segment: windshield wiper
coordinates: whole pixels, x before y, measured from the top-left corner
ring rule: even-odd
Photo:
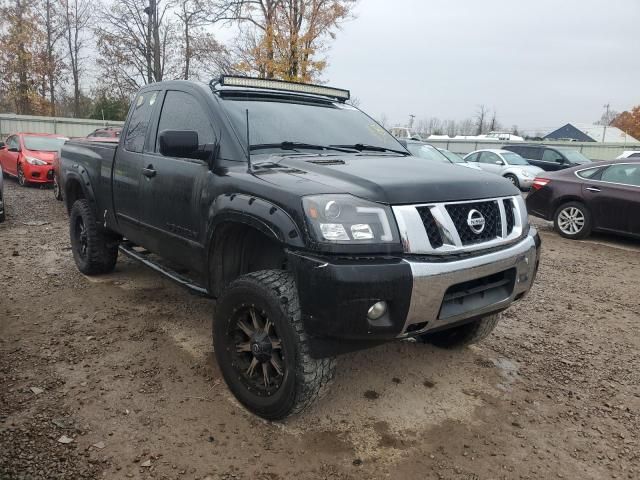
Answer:
[[[254,144],[249,147],[251,151],[255,150],[277,148],[284,150],[311,149],[309,150],[329,150],[347,153],[352,153],[354,149],[341,148],[340,146],[326,145],[318,145],[299,142],[284,141],[279,143],[259,144]]]
[[[330,145],[331,147],[346,148],[356,150],[360,152],[365,151],[388,152],[398,153],[404,155],[409,155],[409,153],[405,151],[378,146],[366,144],[358,143],[359,144],[347,145]]]

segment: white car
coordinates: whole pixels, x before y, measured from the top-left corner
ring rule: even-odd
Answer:
[[[620,155],[615,159],[639,158],[640,158],[640,150],[638,151],[630,150],[632,151],[625,151]]]
[[[417,141],[407,140],[401,141],[413,156],[419,157],[431,161],[445,163],[452,163],[452,164],[478,170],[482,170],[476,165],[470,164],[466,162],[460,157],[455,154],[444,149],[437,148],[429,144]]]
[[[498,149],[484,149],[475,151],[464,157],[465,161],[478,165],[483,170],[500,175],[512,182],[517,187],[522,190],[526,190],[530,189],[536,176],[545,170],[529,164],[524,158],[514,152]]]

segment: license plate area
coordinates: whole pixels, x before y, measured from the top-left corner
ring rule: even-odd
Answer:
[[[445,319],[468,313],[504,301],[510,297],[514,288],[516,276],[516,268],[512,268],[507,270],[476,279],[456,284],[448,288],[445,293],[438,318]]]

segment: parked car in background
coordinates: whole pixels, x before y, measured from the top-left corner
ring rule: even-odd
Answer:
[[[8,136],[5,145],[0,148],[0,163],[5,173],[17,178],[20,185],[25,186],[32,183],[37,184],[48,184],[53,183],[53,163],[61,147],[68,138],[52,134],[18,133]]]
[[[478,165],[471,163],[465,161],[462,156],[443,148],[438,148],[438,150],[444,155],[453,163],[457,165],[462,166],[476,170],[482,170]]]
[[[478,170],[480,169],[477,165],[473,165],[466,162],[460,157],[446,150],[443,151],[427,143],[409,140],[401,140],[400,142],[407,148],[412,155],[431,161],[452,164]],[[448,152],[451,156],[446,155],[444,152]]]
[[[632,151],[625,151],[620,155],[615,159],[639,158],[640,158],[640,151],[630,150]]]
[[[527,197],[526,202],[529,213],[544,219],[553,221],[556,231],[565,238],[580,239],[587,237],[592,231],[605,231],[640,238],[640,159],[628,159],[621,161],[597,162],[588,166],[584,165],[556,172],[547,172],[535,179],[531,193]]]
[[[88,138],[119,138],[122,131],[122,127],[106,127],[100,128],[95,130],[86,136]]]
[[[3,185],[4,173],[0,164],[0,223],[4,221],[6,216],[5,211],[4,193],[3,189]]]
[[[530,164],[541,168],[546,171],[554,171],[588,163],[592,161],[573,148],[541,145],[508,145],[502,146],[503,150],[508,150],[517,153],[526,160]]]
[[[464,157],[465,161],[475,164],[483,170],[500,175],[509,180],[515,186],[522,190],[526,190],[530,189],[534,178],[540,173],[544,171],[541,168],[531,165],[523,158],[519,155],[510,151],[498,149],[486,149],[473,152]]]

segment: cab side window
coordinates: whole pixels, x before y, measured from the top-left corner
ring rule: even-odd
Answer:
[[[542,159],[543,161],[557,163],[564,163],[565,161],[562,155],[559,153],[553,150],[547,149],[545,149]]]
[[[124,142],[124,148],[129,151],[139,153],[143,151],[149,123],[158,95],[158,91],[146,91],[139,94],[132,106],[132,112],[130,113],[128,126]]]
[[[215,142],[216,138],[210,117],[199,102],[191,95],[187,93],[179,91],[168,91],[163,104],[158,127],[158,136],[162,131],[169,130],[190,130],[198,132],[198,141],[200,145],[210,144]],[[159,142],[157,137],[155,151],[159,153]]]
[[[479,153],[474,153],[465,158],[465,161],[470,162],[476,162],[478,161]]]

